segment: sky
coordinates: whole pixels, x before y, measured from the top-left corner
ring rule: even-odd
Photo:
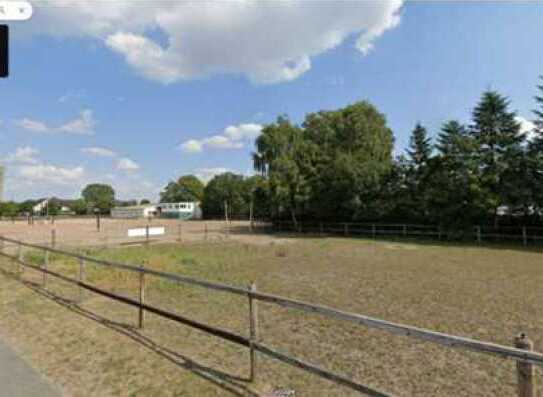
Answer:
[[[205,181],[226,170],[248,175],[252,173],[251,151],[263,125],[274,121],[279,115],[286,115],[299,124],[307,113],[338,108],[366,99],[383,112],[395,136],[395,155],[403,152],[416,122],[424,124],[432,137],[438,135],[441,123],[452,118],[469,123],[470,114],[484,90],[493,89],[507,95],[524,126],[529,127],[539,77],[542,73],[543,2],[485,2],[319,1],[304,0],[270,1],[247,0],[229,1],[197,1],[46,0],[32,2],[35,12],[30,20],[10,23],[10,78],[0,80],[0,161],[7,169],[4,199],[17,200],[54,196],[75,199],[87,183],[111,183],[120,199],[156,199],[167,182],[185,174],[194,174]]]

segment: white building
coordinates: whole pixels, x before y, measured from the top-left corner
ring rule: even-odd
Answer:
[[[156,205],[158,216],[165,218],[188,219],[202,219],[202,212],[200,208],[199,203],[195,202],[179,202],[177,203],[160,203]]]
[[[154,217],[157,216],[157,206],[150,204],[146,205],[142,205],[123,207],[116,207],[111,210],[111,217],[119,219],[134,219]]]
[[[32,207],[32,210],[33,214],[46,214],[48,205],[50,199],[44,199],[44,200],[38,203]]]

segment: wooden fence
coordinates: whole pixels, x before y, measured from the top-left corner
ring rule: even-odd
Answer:
[[[6,257],[20,266],[21,276],[25,267],[43,273],[42,283],[45,288],[49,276],[77,285],[81,296],[83,289],[134,307],[138,309],[138,326],[144,328],[145,313],[148,312],[207,333],[231,342],[248,348],[250,353],[250,377],[253,381],[258,375],[257,352],[359,392],[371,396],[389,396],[384,392],[358,383],[341,374],[335,373],[287,354],[263,343],[259,335],[257,302],[263,302],[351,323],[444,346],[511,359],[517,361],[518,396],[522,397],[535,396],[535,366],[543,367],[543,354],[533,351],[533,343],[523,334],[518,335],[514,340],[515,347],[511,347],[438,332],[344,311],[329,307],[257,291],[256,284],[243,288],[150,269],[143,267],[103,260],[55,248],[28,243],[0,236],[0,256]],[[145,302],[145,275],[162,278],[181,284],[188,284],[212,290],[230,293],[248,298],[249,337],[193,320]],[[118,269],[139,274],[139,299],[135,299],[113,293],[88,283],[85,279],[85,263],[90,263],[110,268]],[[63,275],[49,269],[49,258],[51,253],[76,259],[79,264],[78,277],[74,278]],[[23,249],[38,250],[44,252],[43,264],[39,265],[24,260]],[[15,253],[11,254],[6,251],[14,248]]]
[[[483,226],[474,226],[465,230],[457,231],[450,231],[435,225],[406,224],[394,223],[387,224],[381,223],[328,222],[298,222],[297,225],[289,221],[274,221],[274,231],[284,232],[309,233],[320,235],[333,235],[371,237],[411,237],[441,240],[459,240],[476,242],[480,244],[486,242],[514,242],[521,243],[525,246],[532,244],[543,243],[543,227],[529,226],[505,226],[501,227]]]

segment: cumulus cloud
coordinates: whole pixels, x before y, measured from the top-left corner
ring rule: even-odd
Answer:
[[[68,168],[47,164],[38,164],[36,165],[27,165],[19,168],[19,175],[27,180],[27,182],[35,182],[59,185],[68,184],[80,181],[80,180],[84,175],[84,168],[80,166],[72,168]]]
[[[525,135],[528,140],[532,140],[535,136],[536,125],[531,121],[521,116],[516,116],[516,120],[520,125],[520,132]]]
[[[78,117],[67,122],[59,126],[50,126],[46,123],[42,121],[28,118],[24,118],[15,122],[17,126],[27,130],[40,133],[62,133],[80,135],[90,135],[94,133],[94,127],[96,124],[92,110],[86,109],[81,111]]]
[[[214,176],[222,174],[228,172],[233,172],[230,169],[222,167],[217,167],[213,168],[201,168],[193,170],[193,174],[198,178],[204,182],[206,183],[214,177]]]
[[[39,150],[29,146],[20,147],[16,148],[15,152],[11,153],[6,157],[6,161],[12,163],[17,163],[36,164],[38,161],[36,157],[39,153]]]
[[[248,142],[252,142],[261,132],[262,126],[258,124],[249,123],[247,124],[240,124],[236,126],[229,126],[225,128],[221,134],[208,137],[199,140],[195,139],[191,139],[184,142],[180,145],[180,149],[186,153],[197,153],[202,152],[205,148],[226,149],[239,149],[244,147]]]
[[[124,158],[120,158],[117,164],[117,169],[124,171],[131,172],[132,172],[136,171],[140,169],[140,166],[134,161],[129,158],[123,157]]]
[[[152,7],[143,7],[135,1],[121,0],[101,3],[99,8],[93,0],[43,0],[35,4],[35,17],[19,29],[28,33],[83,37],[92,37],[102,41],[111,50],[121,55],[130,66],[147,78],[167,84],[173,82],[223,74],[245,75],[255,83],[276,83],[295,79],[310,69],[312,58],[336,47],[353,35],[357,37],[355,47],[363,55],[369,54],[381,34],[399,24],[402,0],[358,1],[340,2],[329,0],[314,2],[296,0],[276,2],[251,1],[208,2],[193,0],[178,2],[155,2]],[[160,31],[166,39],[160,42],[148,33],[153,30]]]
[[[37,132],[48,132],[50,129],[45,123],[38,121],[26,118],[24,118],[20,120],[15,123],[22,128],[32,131]]]
[[[113,150],[101,147],[87,147],[81,149],[81,152],[90,155],[100,157],[115,157],[117,153],[113,151]]]

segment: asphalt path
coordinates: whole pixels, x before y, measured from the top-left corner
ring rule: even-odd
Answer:
[[[8,346],[4,342],[0,340],[0,397],[58,397],[62,394],[53,387],[38,373],[33,369],[23,360]]]

